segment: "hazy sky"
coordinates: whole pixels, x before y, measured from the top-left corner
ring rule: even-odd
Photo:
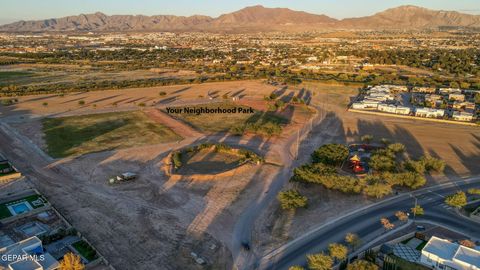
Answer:
[[[39,0],[0,0],[0,24],[22,19],[42,19],[100,11],[109,15],[118,14],[126,14],[163,15],[167,14],[178,15],[191,15],[196,14],[207,15],[215,17],[221,14],[231,12],[247,6],[260,4],[269,7],[286,7],[296,10],[300,10],[318,14],[325,14],[336,18],[355,17],[369,15],[387,8],[408,4],[421,6],[433,9],[454,10],[467,13],[480,14],[480,0],[369,0],[266,0],[262,1],[256,0],[157,0]]]

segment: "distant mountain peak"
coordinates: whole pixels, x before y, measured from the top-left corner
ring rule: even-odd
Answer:
[[[253,5],[230,13],[224,14],[216,18],[200,15],[188,16],[160,15],[151,16],[137,15],[115,15],[109,16],[101,12],[96,12],[92,14],[82,14],[75,16],[69,16],[61,18],[32,21],[20,21],[0,26],[0,32],[32,32],[55,31],[185,31],[236,32],[269,31],[298,31],[332,29],[336,28],[351,29],[430,29],[442,27],[463,27],[480,28],[480,16],[460,13],[455,11],[437,11],[413,5],[405,5],[388,9],[370,16],[338,20],[327,16],[292,10],[288,8],[271,8],[260,5]]]

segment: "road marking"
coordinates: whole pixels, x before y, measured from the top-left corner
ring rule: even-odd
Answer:
[[[427,191],[432,194],[433,194],[442,198],[445,198],[445,196],[439,194],[430,190]]]

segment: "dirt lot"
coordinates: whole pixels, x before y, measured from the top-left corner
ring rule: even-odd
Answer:
[[[42,156],[28,141],[0,126],[0,151],[6,154],[23,173],[27,175],[48,198],[118,269],[153,269],[160,264],[169,269],[185,269],[194,265],[190,255],[191,250],[205,257],[211,269],[223,269],[233,263],[230,253],[233,227],[245,208],[268,191],[273,180],[280,181],[276,177],[281,167],[270,165],[255,166],[228,177],[203,177],[200,182],[188,176],[167,177],[161,170],[162,159],[172,150],[203,141],[222,142],[252,150],[267,156],[267,160],[281,160],[292,155],[297,151],[283,148],[283,144],[309,119],[309,113],[298,113],[278,138],[267,139],[252,134],[240,137],[223,134],[205,135],[184,125],[177,125],[164,115],[150,116],[174,130],[186,138],[179,143],[170,143],[103,152],[51,161]],[[60,116],[140,109],[155,110],[170,106],[212,102],[205,96],[215,90],[220,97],[226,93],[242,95],[242,105],[258,104],[264,97],[275,91],[286,100],[299,96],[318,110],[323,120],[313,124],[313,130],[308,139],[300,144],[298,165],[307,161],[310,153],[322,144],[333,142],[346,143],[358,141],[361,135],[372,134],[378,139],[385,137],[405,144],[409,153],[415,157],[428,153],[446,160],[448,165],[446,175],[429,176],[429,184],[442,181],[455,180],[459,175],[480,174],[480,143],[479,128],[377,116],[358,115],[345,110],[345,106],[356,93],[356,86],[331,85],[310,83],[305,85],[310,91],[284,89],[255,81],[249,81],[106,91],[69,94],[62,97],[53,95],[21,97],[18,104],[0,108],[3,118],[31,140],[42,146],[38,134],[38,120],[31,117]],[[301,234],[331,217],[340,215],[371,202],[362,196],[348,196],[318,188],[303,190],[311,200],[311,207],[293,215],[280,215],[275,200],[257,221],[254,236],[255,249],[260,245],[259,251],[267,250]],[[126,171],[138,172],[140,176],[137,181],[113,186],[105,184],[108,177]],[[81,100],[86,102],[82,107],[77,103]],[[145,103],[146,107],[139,107],[138,103]],[[158,95],[165,90],[166,96]]]
[[[444,174],[428,175],[428,185],[449,181],[459,180],[459,177],[480,174],[480,140],[480,128],[427,122],[427,121],[392,118],[381,116],[358,114],[347,112],[344,106],[356,92],[356,87],[350,87],[335,85],[309,84],[309,88],[315,89],[312,102],[330,111],[324,120],[312,131],[310,138],[302,143],[300,153],[307,155],[320,145],[326,143],[348,143],[359,142],[361,135],[372,134],[376,140],[387,137],[391,141],[400,142],[406,146],[408,154],[414,159],[427,154],[444,159],[448,165]],[[294,213],[286,213],[279,209],[279,205],[275,200],[257,221],[255,235],[260,251],[266,252],[305,233],[315,226],[323,223],[333,217],[346,214],[355,209],[376,201],[360,195],[347,195],[327,190],[320,186],[307,186],[289,184],[290,187],[298,188],[300,192],[309,198],[309,209],[302,209]]]

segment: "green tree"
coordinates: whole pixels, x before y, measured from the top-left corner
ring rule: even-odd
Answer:
[[[473,195],[480,195],[480,189],[478,188],[471,188],[467,190],[468,194]]]
[[[308,268],[312,270],[330,270],[332,267],[334,262],[332,257],[323,253],[318,253],[316,254],[311,254],[307,255],[307,260]]]
[[[378,198],[383,198],[383,197],[392,193],[392,189],[391,185],[384,183],[373,183],[375,184],[370,184],[364,187],[363,192],[368,196]]]
[[[356,260],[356,261],[351,264],[350,263],[347,267],[347,270],[378,270],[379,268],[378,266],[373,263],[363,260]]]
[[[297,190],[290,189],[290,190],[283,191],[278,193],[277,199],[279,200],[281,207],[285,210],[289,210],[307,206],[308,199],[304,196],[300,194]]]
[[[446,196],[445,203],[447,204],[454,207],[459,208],[464,207],[467,203],[467,197],[464,191],[458,191],[458,192],[447,197]]]
[[[85,269],[85,266],[82,264],[80,256],[74,254],[70,252],[66,254],[65,255],[60,263],[60,269],[63,270],[81,270]]]
[[[361,136],[361,141],[367,144],[371,143],[373,140],[373,136],[371,135],[365,135]]]
[[[305,268],[301,266],[296,265],[294,266],[289,267],[289,269],[287,270],[304,270]]]
[[[408,216],[405,212],[401,211],[397,211],[395,214],[395,215],[398,219],[399,220],[403,222],[409,221],[408,220]]]
[[[392,223],[390,221],[388,218],[381,218],[380,221],[382,225],[386,231],[391,230],[396,226]]]
[[[330,165],[340,165],[348,156],[348,149],[345,145],[339,144],[326,144],[315,150],[312,155],[312,159],[314,163],[324,163]]]
[[[361,245],[361,241],[360,237],[356,234],[352,233],[347,233],[345,237],[345,242],[354,250]]]
[[[380,142],[386,147],[392,142],[388,139],[386,138],[385,138],[381,138]]]
[[[415,207],[411,208],[411,212],[416,216],[419,216],[424,215],[424,210],[421,206],[417,204]]]
[[[480,93],[476,93],[475,95],[475,99],[474,99],[476,104],[480,104]]]
[[[331,243],[328,247],[330,256],[335,259],[340,261],[346,259],[348,254],[348,248],[345,246],[341,244],[335,243]]]
[[[396,154],[399,153],[403,153],[405,150],[405,146],[403,144],[399,143],[393,143],[395,144],[390,144],[387,146],[387,150],[391,151]]]

